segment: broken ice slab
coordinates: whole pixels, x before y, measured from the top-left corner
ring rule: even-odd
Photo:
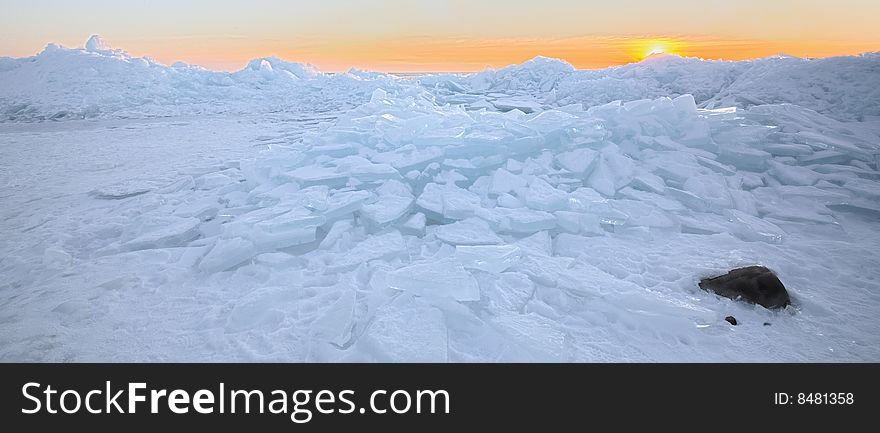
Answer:
[[[410,192],[409,186],[393,179],[387,181],[377,189],[378,199],[374,202],[363,206],[360,211],[361,216],[376,226],[383,226],[391,223],[401,218],[409,212],[415,199]]]
[[[614,196],[617,190],[626,186],[632,181],[635,166],[633,160],[619,153],[619,149],[612,145],[603,149],[594,169],[585,182],[585,185],[589,186],[603,195],[609,197]]]
[[[605,234],[601,226],[601,221],[599,216],[594,214],[566,211],[558,211],[554,213],[557,219],[557,224],[562,230],[570,233],[594,236]]]
[[[633,177],[631,187],[643,191],[652,192],[658,194],[664,194],[666,186],[662,178],[651,173],[643,173]]]
[[[442,185],[434,183],[429,183],[425,187],[423,192],[416,201],[416,205],[423,210],[431,218],[438,221],[469,218],[474,215],[474,210],[481,207],[481,202],[480,197],[470,191],[460,188],[453,184]]]
[[[844,184],[844,188],[848,189],[854,194],[870,200],[880,201],[880,182],[878,182],[866,179],[851,179]]]
[[[555,158],[561,167],[577,175],[582,176],[589,175],[593,169],[599,153],[593,149],[585,148],[579,148],[574,150],[558,154]]]
[[[496,201],[498,207],[515,208],[524,207],[524,205],[519,199],[512,195],[507,193],[499,195]]]
[[[333,162],[337,171],[341,173],[348,173],[350,177],[354,178],[362,182],[375,182],[388,179],[398,179],[401,177],[397,169],[388,164],[382,163],[374,163],[367,159],[360,156],[348,156]]]
[[[358,243],[353,247],[338,254],[328,255],[330,259],[323,270],[328,273],[344,272],[355,268],[362,263],[382,258],[389,259],[405,252],[406,244],[403,238],[397,230],[371,236]]]
[[[239,237],[233,238],[222,238],[218,240],[208,253],[204,256],[199,264],[199,268],[205,272],[217,272],[224,271],[252,258],[256,253],[256,249],[253,242]]]
[[[478,218],[468,218],[449,224],[429,227],[429,233],[433,233],[439,239],[445,242],[455,245],[477,245],[498,244],[503,241],[490,227],[486,221]]]
[[[526,304],[532,297],[535,291],[535,285],[527,275],[517,272],[505,272],[490,280],[491,282],[481,286],[482,295],[487,298],[490,309],[517,312],[522,311]]]
[[[317,214],[305,208],[296,208],[289,211],[268,219],[260,221],[254,224],[254,228],[269,234],[276,234],[298,229],[314,228],[322,225],[326,222],[326,218],[322,214]]]
[[[171,217],[167,218],[158,218],[149,222],[152,228],[134,239],[123,244],[120,248],[126,251],[131,251],[158,248],[165,248],[182,246],[195,239],[199,236],[198,228],[201,223],[200,219],[192,217],[188,218],[182,218]]]
[[[678,215],[675,217],[679,223],[682,233],[705,235],[724,233],[728,232],[728,220],[719,215],[709,214],[699,214],[698,217],[683,215]]]
[[[310,329],[310,335],[318,339],[326,340],[331,342],[337,346],[342,346],[350,339],[353,326],[352,323],[354,319],[354,308],[356,304],[356,292],[352,289],[346,289],[340,296],[323,314],[312,322]]]
[[[768,162],[770,168],[769,173],[785,185],[795,185],[806,186],[813,185],[820,180],[820,175],[814,171],[808,168],[788,165],[773,161]]]
[[[536,177],[529,182],[528,187],[518,189],[517,193],[528,207],[533,209],[551,212],[568,208],[568,194],[565,192],[554,187],[542,179]]]
[[[432,162],[439,160],[444,154],[443,149],[439,147],[418,148],[410,144],[389,152],[379,153],[370,158],[375,162],[389,164],[401,172],[406,172],[412,170],[422,170]]]
[[[392,195],[380,195],[377,201],[373,203],[365,205],[361,208],[360,213],[366,220],[377,226],[383,226],[398,220],[408,213],[413,202],[413,197],[409,197]]]
[[[503,168],[499,168],[492,174],[489,185],[489,193],[493,195],[499,195],[504,193],[508,193],[522,187],[526,186],[528,180],[518,175],[516,175]]]
[[[476,209],[481,207],[481,201],[479,196],[465,189],[459,188],[454,185],[446,185],[443,191],[442,196],[443,210],[442,214],[444,218],[451,219],[461,219],[473,216]]]
[[[407,219],[400,227],[401,232],[404,234],[419,236],[423,236],[425,234],[426,222],[426,216],[422,213],[416,213]]]
[[[727,210],[725,214],[734,226],[733,234],[742,239],[748,241],[759,241],[778,244],[782,242],[785,235],[784,231],[776,225],[764,220],[737,210]]]
[[[728,176],[733,174],[736,172],[736,168],[702,156],[695,156],[696,161],[701,165],[714,171],[722,175]]]
[[[791,197],[787,197],[782,205],[772,207],[767,209],[767,214],[763,217],[797,222],[808,222],[824,224],[830,224],[835,222],[831,210],[821,203],[812,198],[795,196]]]
[[[592,188],[580,187],[568,194],[570,210],[583,212],[588,211],[598,204],[607,203],[608,200],[603,197]]]
[[[708,210],[716,213],[720,213],[725,209],[730,207],[732,203],[731,197],[728,191],[728,187],[724,179],[717,175],[713,174],[711,175],[700,175],[689,178],[683,185],[683,190],[698,197],[703,200],[708,207]],[[679,194],[679,200],[682,200],[683,195]]]
[[[327,220],[331,220],[345,216],[354,212],[360,209],[365,201],[370,197],[370,193],[362,190],[356,190],[354,191],[346,191],[334,193],[328,197],[326,204],[326,210],[323,211],[323,214]]]
[[[555,228],[556,224],[556,219],[554,215],[547,212],[525,208],[505,208],[498,207],[494,208],[481,208],[476,210],[476,215],[489,223],[493,230],[500,232],[528,234],[534,233],[543,230],[549,230]]]
[[[499,273],[506,270],[515,264],[521,259],[522,255],[520,248],[514,245],[478,245],[472,246],[458,245],[456,248],[455,257],[465,268],[472,269],[476,269],[491,273]]]
[[[334,144],[316,145],[311,147],[304,153],[311,157],[321,156],[323,155],[333,157],[344,157],[358,152],[352,144],[344,143],[338,143]]]
[[[152,182],[136,179],[131,179],[100,187],[93,190],[90,194],[98,199],[107,200],[119,200],[144,194],[151,191],[155,186]]]
[[[772,155],[767,152],[751,148],[730,146],[722,146],[718,155],[718,160],[722,162],[730,164],[741,170],[754,171],[764,171],[766,168],[766,162],[772,158]]]
[[[542,110],[542,106],[539,102],[532,98],[527,96],[516,96],[512,97],[503,97],[490,102],[500,111],[508,111],[517,109],[525,113],[531,113]]]
[[[302,186],[325,185],[332,187],[340,187],[346,185],[350,174],[343,172],[338,172],[334,167],[326,167],[315,165],[295,168],[284,175],[297,182]]]
[[[775,156],[783,156],[800,157],[810,155],[814,152],[810,146],[799,144],[793,144],[778,143],[774,144],[769,144],[763,147],[763,150]]]
[[[231,184],[239,182],[239,179],[228,176],[221,172],[214,172],[205,174],[195,179],[196,188],[202,190],[209,190],[219,188]]]
[[[476,280],[458,261],[452,258],[439,259],[414,264],[386,273],[385,282],[389,288],[409,292],[420,296],[439,297],[450,297],[459,301],[477,301],[481,298]]]
[[[674,188],[666,188],[666,195],[680,202],[692,210],[699,212],[707,212],[710,210],[710,206],[708,202],[702,198],[692,193]]]

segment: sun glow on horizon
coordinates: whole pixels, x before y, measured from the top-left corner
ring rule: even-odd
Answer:
[[[625,42],[623,47],[629,54],[631,61],[640,61],[655,55],[666,54],[679,55],[683,56],[687,55],[689,44],[682,39],[669,37],[662,37],[660,38],[634,39]]]
[[[653,48],[652,48],[646,53],[646,57],[648,57],[652,55],[661,54],[665,53],[665,49],[661,46],[657,46]]]

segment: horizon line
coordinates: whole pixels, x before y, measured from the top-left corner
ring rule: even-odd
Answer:
[[[585,37],[544,39],[526,38],[520,39],[533,43],[520,51],[495,52],[492,61],[477,62],[470,60],[462,52],[460,61],[448,57],[429,62],[415,58],[384,58],[379,54],[372,59],[362,58],[333,58],[313,49],[304,51],[288,50],[261,52],[256,48],[256,56],[243,58],[241,50],[236,58],[209,55],[183,56],[167,53],[150,54],[141,49],[130,50],[106,45],[106,50],[124,54],[132,58],[145,58],[169,68],[178,62],[219,73],[234,73],[245,69],[254,60],[273,58],[287,62],[310,66],[322,73],[344,73],[354,70],[391,74],[425,74],[434,73],[467,74],[517,65],[539,57],[561,60],[578,70],[598,70],[638,63],[658,54],[709,61],[747,61],[778,57],[790,57],[809,60],[839,57],[854,57],[880,53],[880,47],[842,52],[831,50],[819,55],[804,55],[781,49],[772,53],[770,46],[747,40],[721,40],[702,37]],[[36,57],[53,46],[68,50],[87,50],[88,41],[96,37],[105,45],[105,39],[93,34],[84,44],[73,47],[55,42],[48,43],[36,53],[19,57],[0,55],[7,58],[20,59]],[[609,56],[609,46],[576,45],[585,41],[616,44],[615,56]],[[729,54],[736,54],[730,47],[740,47],[739,55],[708,55],[712,48],[720,52],[727,48]],[[491,51],[500,40],[492,40],[476,48]],[[303,60],[307,53],[316,54],[309,60]],[[538,51],[542,42],[545,53]],[[458,44],[467,40],[455,39]],[[600,55],[588,56],[594,54],[607,54],[604,58]]]

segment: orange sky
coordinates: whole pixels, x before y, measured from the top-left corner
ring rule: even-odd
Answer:
[[[723,39],[703,37],[645,36],[637,37],[508,38],[485,39],[416,37],[402,38],[364,38],[341,41],[264,41],[256,44],[250,39],[230,39],[218,47],[196,38],[182,41],[170,46],[159,44],[143,44],[138,41],[111,41],[137,55],[148,55],[165,63],[181,60],[213,69],[238,70],[251,58],[275,55],[288,60],[309,62],[324,71],[344,71],[351,67],[372,70],[398,72],[437,71],[475,71],[490,67],[497,68],[527,60],[537,55],[564,59],[578,68],[601,68],[640,60],[655,50],[687,56],[714,59],[738,60],[761,57],[783,53],[801,57],[821,57],[855,54],[880,50],[880,44],[860,41],[792,40],[767,41],[743,39]]]
[[[137,56],[148,55],[166,64],[180,60],[217,70],[239,70],[249,59],[274,55],[292,61],[312,63],[324,71],[343,71],[351,67],[392,72],[425,71],[471,71],[517,63],[538,55],[562,58],[580,68],[597,68],[637,61],[658,44],[666,51],[703,58],[746,59],[783,53],[804,57],[820,57],[880,51],[880,0],[727,0],[353,0],[125,0],[0,0],[0,56],[32,56],[52,41],[70,47],[81,47],[90,34],[101,34],[108,42]]]

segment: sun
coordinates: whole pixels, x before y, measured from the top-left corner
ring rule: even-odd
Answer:
[[[680,38],[670,37],[656,37],[652,38],[641,38],[628,40],[621,44],[622,48],[628,53],[629,58],[633,61],[638,62],[653,56],[662,54],[679,55],[684,55],[687,51],[688,45],[686,41]]]
[[[649,57],[653,55],[662,54],[666,52],[666,49],[662,46],[652,46],[647,52],[644,57]]]

